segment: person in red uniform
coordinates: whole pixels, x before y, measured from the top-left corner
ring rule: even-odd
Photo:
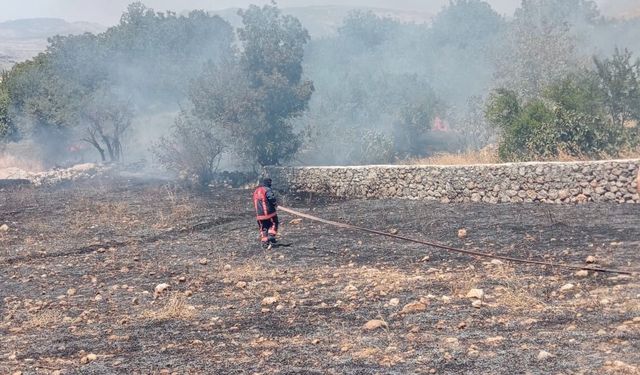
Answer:
[[[261,243],[264,248],[270,248],[275,243],[279,224],[277,213],[277,200],[271,188],[272,182],[271,178],[264,178],[261,186],[257,187],[253,194],[253,201],[256,212],[256,217],[260,232],[260,237]]]

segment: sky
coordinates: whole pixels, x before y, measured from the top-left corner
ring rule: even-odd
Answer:
[[[14,19],[47,17],[62,18],[68,21],[85,21],[99,23],[106,26],[110,26],[117,23],[123,10],[134,0],[0,0],[0,22]],[[326,5],[336,5],[362,6],[410,10],[417,10],[436,13],[450,0],[303,0],[278,0],[279,7],[288,7]],[[183,10],[194,9],[218,10],[234,7],[245,7],[249,4],[265,4],[271,0],[144,0],[145,5],[158,11],[173,10],[179,12]],[[520,3],[520,0],[487,0],[499,13],[510,16]],[[596,0],[603,9],[610,7],[620,7],[640,0]]]

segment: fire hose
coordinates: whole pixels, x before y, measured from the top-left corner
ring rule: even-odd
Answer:
[[[363,232],[392,238],[404,241],[428,246],[451,252],[460,253],[473,256],[495,259],[511,262],[537,265],[574,270],[584,270],[603,273],[610,273],[628,275],[637,275],[638,271],[632,271],[585,266],[573,265],[558,263],[525,259],[493,254],[482,252],[451,247],[433,242],[421,240],[399,235],[339,222],[324,219],[308,214],[303,213],[283,206],[278,206],[278,209],[298,217],[344,229]]]

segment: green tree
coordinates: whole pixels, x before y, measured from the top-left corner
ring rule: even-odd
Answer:
[[[499,147],[499,156],[504,160],[524,160],[553,158],[561,152],[574,156],[598,157],[604,155],[615,155],[631,143],[633,139],[629,130],[615,124],[608,118],[604,92],[600,89],[598,77],[595,72],[587,71],[579,74],[572,74],[545,88],[541,96],[534,99],[522,99],[513,91],[503,89],[495,91],[489,99],[486,111],[487,121],[500,130],[502,136]]]
[[[8,91],[5,82],[7,78],[8,74],[4,72],[0,74],[0,142],[8,138],[12,129],[12,126],[10,120],[9,111],[10,99]]]
[[[220,126],[234,145],[236,152],[261,165],[275,165],[292,158],[301,145],[300,136],[293,131],[291,120],[299,116],[306,110],[314,88],[312,82],[303,79],[302,63],[305,46],[310,36],[295,17],[282,15],[277,7],[268,5],[263,7],[252,6],[239,12],[244,24],[238,31],[242,51],[238,57],[221,64],[211,64],[201,79],[196,81],[191,91],[190,97],[197,115]]]
[[[613,124],[621,128],[628,125],[633,120],[637,121],[640,120],[640,59],[632,60],[632,53],[627,50],[620,50],[616,48],[613,56],[608,59],[602,59],[594,57],[595,64],[600,86],[608,113]]]
[[[104,159],[119,160],[122,154],[127,133],[118,131],[119,125],[114,128],[115,133],[106,137],[117,137],[109,142],[114,148],[110,151],[99,131],[103,126],[96,126],[96,118],[112,120],[129,111],[116,104],[123,96],[135,105],[139,112],[177,109],[186,96],[187,89],[193,79],[200,75],[207,61],[219,61],[233,52],[233,30],[229,24],[217,16],[211,16],[203,11],[194,11],[185,16],[156,12],[139,3],[129,5],[119,24],[98,35],[87,34],[52,37],[46,51],[32,59],[14,66],[3,80],[2,86],[9,97],[9,119],[15,137],[32,138],[44,145],[62,151],[73,137],[79,135],[94,146]],[[87,106],[87,99],[102,97],[104,106],[98,106],[95,102]],[[125,128],[132,119],[127,119]],[[86,131],[93,131],[93,136]],[[87,112],[90,108],[93,114]]]

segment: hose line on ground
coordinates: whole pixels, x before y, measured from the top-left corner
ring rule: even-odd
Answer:
[[[502,260],[519,263],[539,265],[560,268],[575,270],[584,270],[596,272],[630,275],[636,275],[638,272],[631,271],[594,267],[571,265],[549,262],[524,259],[486,253],[475,251],[456,248],[436,243],[416,239],[375,230],[320,218],[312,215],[307,214],[282,206],[278,206],[279,209],[292,215],[340,228],[364,232],[397,239],[405,241],[429,246],[451,252],[455,252],[475,256]]]

